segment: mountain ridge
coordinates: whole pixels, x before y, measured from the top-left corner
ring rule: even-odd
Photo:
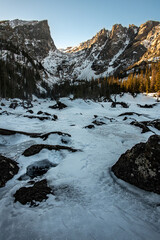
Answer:
[[[51,70],[53,74],[58,76],[58,72],[56,72],[55,65],[61,66],[61,71],[63,76],[62,79],[67,77],[76,80],[97,78],[111,75],[126,70],[130,66],[134,67],[137,63],[139,64],[143,61],[148,59],[146,56],[150,58],[159,57],[160,53],[159,51],[160,47],[158,42],[159,40],[159,35],[158,37],[160,22],[150,20],[143,24],[138,27],[130,24],[128,28],[124,27],[120,24],[114,24],[111,31],[104,29],[101,30],[91,39],[81,43],[76,47],[71,47],[66,50],[62,52],[50,54],[50,57],[45,60],[53,62],[52,69],[44,62],[45,67],[49,70]],[[153,41],[147,38],[151,34],[150,38],[155,38],[157,42],[155,47],[154,43],[151,50],[149,47],[151,45],[146,46],[145,40],[150,41],[152,46]],[[64,68],[62,62],[64,61],[68,62],[68,68],[66,71],[66,63]],[[156,36],[152,36],[154,31],[158,31]],[[155,52],[152,48],[156,47],[157,51]]]
[[[31,69],[36,75],[37,87],[41,89],[45,86],[52,87],[54,83],[59,83],[70,80],[70,82],[95,79],[106,77],[113,75],[117,75],[124,72],[126,74],[136,67],[140,66],[144,61],[147,65],[153,61],[159,61],[160,57],[160,22],[150,20],[142,24],[138,27],[131,23],[129,27],[125,27],[120,24],[114,24],[111,30],[102,29],[90,39],[64,51],[61,51],[57,49],[52,38],[47,20],[37,21],[38,20],[28,21],[15,19],[10,21],[11,20],[0,21],[0,40],[1,50],[0,60],[4,62],[9,61],[10,66],[17,64],[21,67],[21,71],[17,73],[19,75],[24,73],[22,68],[26,67]],[[18,48],[18,56],[16,51],[11,51],[10,45],[14,46],[14,48]],[[5,73],[5,78],[7,78],[8,72]],[[18,71],[16,66],[14,71]],[[3,74],[1,78],[4,78]]]

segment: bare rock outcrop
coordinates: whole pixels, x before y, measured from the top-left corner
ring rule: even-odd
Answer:
[[[146,143],[139,143],[137,144],[129,150],[128,150],[123,154],[121,156],[115,165],[112,166],[112,170],[117,177],[127,182],[147,191],[151,191],[160,194],[160,135],[152,135],[148,140]]]
[[[0,156],[0,187],[4,187],[7,181],[13,178],[16,173],[17,175],[19,168],[17,164],[14,160],[7,158],[1,155]]]

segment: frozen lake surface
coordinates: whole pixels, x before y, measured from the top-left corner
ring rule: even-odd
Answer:
[[[68,133],[72,137],[55,134],[50,134],[46,140],[39,138],[34,138],[21,134],[17,134],[9,136],[4,136],[0,135],[0,154],[13,159],[17,161],[20,168],[18,174],[14,178],[7,182],[6,186],[0,189],[0,240],[94,240],[160,240],[160,195],[144,191],[124,182],[116,178],[110,169],[124,152],[140,142],[146,142],[151,135],[160,133],[156,128],[149,127],[151,131],[142,134],[141,129],[130,124],[133,120],[142,121],[148,121],[156,119],[160,119],[160,102],[152,108],[141,108],[136,104],[152,104],[156,103],[156,99],[150,96],[145,96],[141,94],[134,98],[126,93],[123,97],[117,96],[117,101],[127,103],[130,108],[123,108],[120,104],[115,108],[111,108],[111,102],[94,102],[90,100],[83,101],[82,99],[72,100],[66,97],[59,100],[68,106],[62,110],[48,108],[56,103],[54,101],[37,99],[33,104],[33,114],[25,112],[28,110],[19,105],[15,110],[9,107],[10,101],[2,99],[1,102],[5,104],[0,111],[0,128],[33,133],[46,133],[56,131]],[[25,186],[30,186],[27,180],[19,181],[18,178],[24,174],[28,166],[45,159],[57,165],[57,166],[48,170],[45,174],[36,178],[36,180],[47,179],[48,185],[58,189],[56,196],[49,194],[47,200],[42,202],[36,207],[32,207],[15,202],[13,196],[18,189]],[[73,153],[65,150],[58,151],[43,149],[37,154],[27,157],[23,156],[22,152],[33,144],[63,145],[81,150]],[[55,122],[50,119],[41,121],[37,118],[30,119],[23,115],[37,116],[38,110],[55,116],[57,114],[58,118]],[[126,115],[127,119],[119,115],[126,112],[132,112],[141,114]],[[91,122],[96,121],[106,123],[99,126]],[[84,127],[92,124],[96,127],[91,129]],[[7,110],[8,114],[2,112]]]

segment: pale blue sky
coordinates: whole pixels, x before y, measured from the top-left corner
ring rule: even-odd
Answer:
[[[25,20],[40,20],[47,19],[49,23],[51,34],[55,43],[58,48],[62,47],[73,46],[77,45],[81,42],[89,39],[93,37],[97,32],[103,28],[111,29],[112,25],[120,22],[123,26],[127,26],[132,23],[138,26],[148,20],[155,20],[160,21],[160,0],[89,0],[18,0],[0,0],[0,20],[22,19]]]

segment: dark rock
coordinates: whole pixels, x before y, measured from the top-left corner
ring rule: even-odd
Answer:
[[[28,184],[32,185],[36,182],[33,180],[31,180],[27,182]]]
[[[18,179],[20,181],[25,181],[30,179],[30,177],[26,174],[21,175]]]
[[[16,102],[12,102],[9,107],[9,108],[16,109],[18,105],[19,106],[20,105]]]
[[[68,139],[66,139],[62,138],[61,141],[63,144],[68,144]]]
[[[124,121],[128,119],[127,117],[124,117],[123,120]]]
[[[111,122],[116,121],[115,118],[103,117],[106,119],[110,121]]]
[[[37,114],[38,115],[44,114],[43,113],[42,111],[38,111]]]
[[[32,114],[34,113],[33,110],[28,110],[25,112]]]
[[[17,133],[19,132],[13,130],[1,129],[0,127],[0,135],[13,135]]]
[[[46,112],[44,112],[45,115],[50,116],[52,115]]]
[[[22,175],[19,179],[20,180],[26,180],[29,178],[27,177],[34,178],[38,176],[40,176],[46,173],[50,168],[55,167],[58,165],[56,164],[55,164],[46,159],[43,160],[35,162],[27,167],[27,169],[26,174]]]
[[[58,118],[58,116],[54,114],[53,117],[54,120],[57,120]]]
[[[91,129],[96,127],[92,124],[86,126],[83,128],[88,128]]]
[[[136,144],[132,149],[128,150],[123,154],[121,156],[117,162],[113,167],[112,165],[112,170],[117,177],[144,190],[151,191],[160,194],[160,135],[152,135],[148,140],[146,143],[142,143]]]
[[[139,106],[141,108],[152,108],[158,104],[156,103],[154,104],[144,104],[146,105],[137,104],[137,106]]]
[[[152,131],[147,127],[150,126],[151,126],[159,130],[160,130],[160,119],[156,119],[152,121],[144,121],[140,122],[134,121],[129,124],[142,128],[142,133],[144,133],[150,131]]]
[[[98,126],[104,125],[105,123],[101,121],[96,120],[92,122],[94,124]]]
[[[130,124],[138,127],[142,129],[142,132],[140,133],[145,133],[151,131],[143,122],[134,121],[133,120]]]
[[[43,138],[41,139],[45,140],[47,139],[49,135],[54,134],[56,134],[62,136],[66,136],[71,137],[71,135],[70,134],[58,131],[46,133],[45,134],[41,133],[29,133],[21,131],[17,131],[5,129],[0,128],[0,135],[8,135],[21,134],[32,137],[33,138]]]
[[[150,121],[148,122],[148,126],[151,126],[159,130],[160,130],[160,119],[155,119],[157,120]]]
[[[58,102],[54,105],[53,106],[49,106],[49,108],[54,109],[59,109],[59,110],[63,109],[67,107],[64,103],[59,102],[61,101],[56,101]]]
[[[129,108],[128,104],[124,102],[112,102],[111,107],[114,108],[117,106],[115,105],[120,105],[124,108]]]
[[[37,206],[37,203],[35,202],[42,202],[44,200],[48,199],[48,194],[52,194],[53,193],[50,187],[47,186],[47,182],[46,180],[42,180],[38,182],[37,182],[31,187],[23,187],[16,191],[15,195],[14,193],[15,202],[19,201],[20,203],[24,205],[28,203],[30,203],[30,206]]]
[[[58,165],[56,164],[55,164],[46,159],[39,161],[32,164],[27,167],[27,171],[26,174],[32,178],[39,176],[40,176],[46,173],[50,168],[55,167]]]
[[[5,104],[3,103],[1,103],[1,106],[5,106]]]
[[[16,162],[12,160],[1,155],[0,156],[0,187],[4,187],[6,182],[12,178],[13,178],[14,175],[18,173],[19,168]]]
[[[0,109],[1,110],[2,110],[1,106]]]
[[[56,132],[45,133],[47,134],[41,134],[40,137],[44,140],[46,140],[47,139],[49,135],[54,134],[61,135],[59,136],[64,136],[71,137],[71,135],[70,134],[58,131],[54,131]]]
[[[38,110],[37,115],[41,115],[42,114],[48,116],[52,116],[52,115],[46,112],[39,111]],[[54,114],[53,116],[55,120],[58,119],[57,115]]]
[[[35,144],[37,145],[33,145],[27,149],[23,152],[23,155],[26,157],[34,155],[38,153],[43,149],[53,150],[58,151],[63,150],[67,150],[71,152],[75,152],[79,150],[75,149],[74,149],[70,147],[57,145],[53,145],[41,144]]]
[[[24,115],[24,117],[26,117],[30,119],[39,119],[40,121],[49,120],[55,121],[59,118],[55,115],[52,116],[54,117],[46,117],[42,116],[44,117],[35,116],[31,115],[33,116],[29,115]]]
[[[7,112],[8,111],[4,111],[0,113],[0,115],[4,115],[4,114],[8,116],[8,115],[12,114]]]
[[[127,115],[131,115],[129,116],[134,115],[140,116],[143,115],[135,112],[126,112],[124,113],[123,113],[119,115],[118,116],[118,117]]]

